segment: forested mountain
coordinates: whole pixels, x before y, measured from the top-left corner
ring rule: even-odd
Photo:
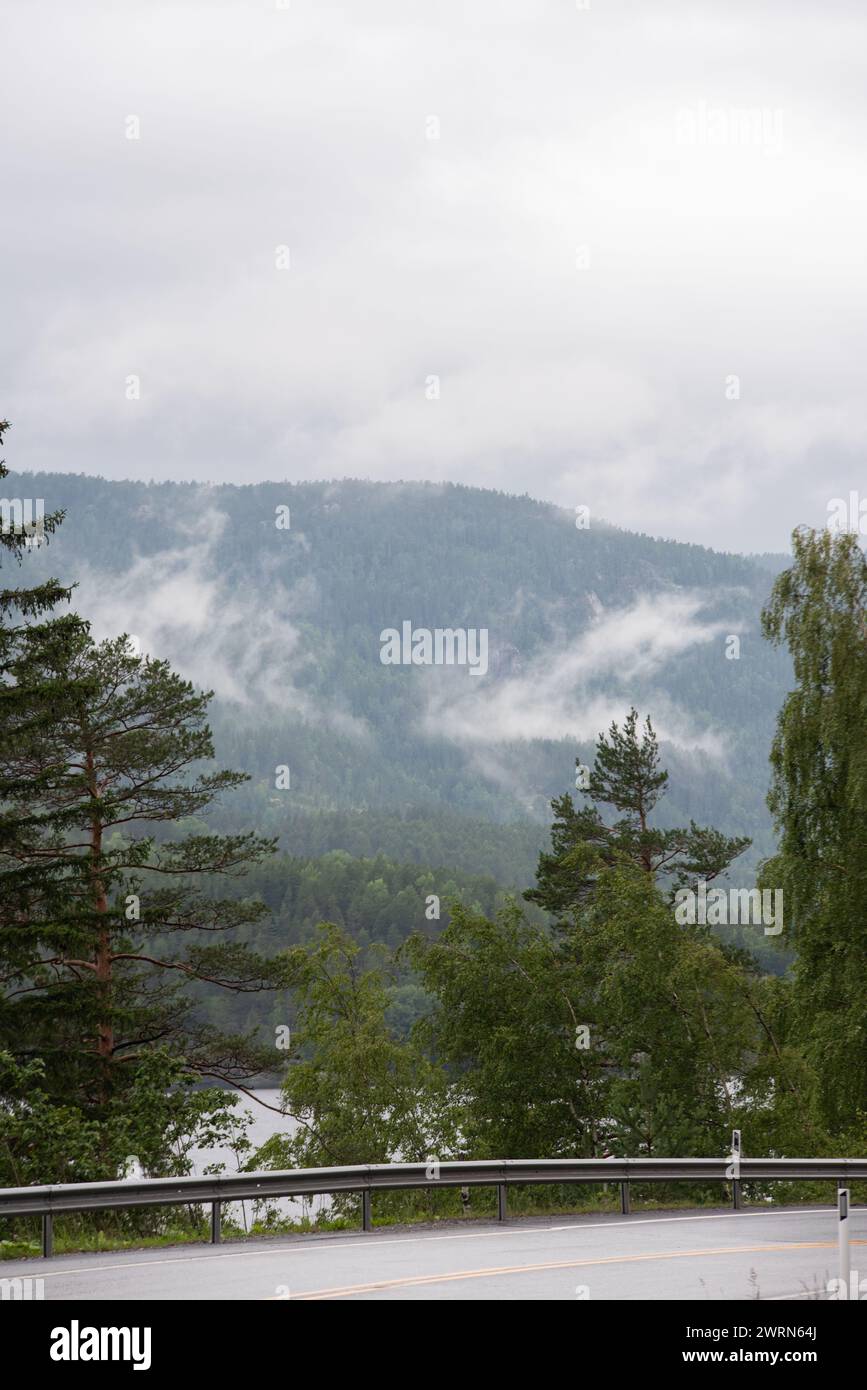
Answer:
[[[758,615],[782,556],[747,558],[629,533],[534,500],[454,485],[343,482],[238,486],[112,482],[80,475],[12,473],[5,484],[9,496],[43,498],[46,512],[66,510],[64,526],[27,564],[29,574],[80,582],[74,602],[100,636],[126,630],[192,680],[216,690],[213,715],[217,760],[248,771],[254,779],[215,815],[221,830],[242,823],[279,836],[288,853],[383,853],[400,862],[449,863],[510,885],[526,886],[550,818],[549,800],[574,785],[575,759],[587,760],[596,734],[632,702],[653,717],[672,779],[664,814],[675,824],[693,818],[755,839],[743,873],[772,848],[766,809],[767,757],[775,716],[789,683],[788,658],[762,641]],[[490,651],[485,675],[455,666],[383,665],[380,634],[406,622],[417,628],[487,629]]]

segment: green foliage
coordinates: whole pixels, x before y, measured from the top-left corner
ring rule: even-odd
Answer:
[[[432,1014],[418,1026],[417,1038],[450,1070],[465,1114],[463,1130],[467,1151],[475,1157],[591,1156],[596,1150],[604,1115],[600,1055],[595,1051],[577,1050],[575,1026],[584,1022],[573,960],[555,946],[545,928],[527,924],[514,902],[493,920],[456,907],[450,924],[437,941],[414,940],[410,949],[425,988],[436,1002]]]
[[[7,664],[9,682],[0,689],[0,974],[5,988],[0,1013],[0,1041],[20,1060],[37,1056],[45,1061],[45,1084],[52,1094],[99,1119],[130,1090],[150,1048],[164,1047],[192,1073],[231,1079],[255,1075],[273,1055],[245,1037],[222,1035],[194,1020],[189,981],[238,992],[261,991],[283,981],[279,963],[257,956],[235,934],[260,920],[267,910],[262,902],[218,898],[200,891],[198,878],[235,875],[270,852],[270,843],[251,833],[178,835],[174,828],[184,817],[195,817],[244,778],[209,766],[213,746],[205,718],[208,695],[197,693],[163,662],[132,655],[125,637],[95,645],[89,634],[48,623],[21,629]]]
[[[371,860],[380,856],[395,863],[460,877],[482,875],[509,890],[522,889],[533,883],[538,854],[547,835],[541,823],[497,824],[464,815],[445,807],[416,806],[393,812],[368,808],[316,812],[288,811],[281,820],[281,832],[294,858],[318,859],[340,850],[356,859]]]
[[[262,900],[268,913],[243,931],[243,939],[254,950],[269,957],[293,945],[313,943],[320,923],[328,921],[344,929],[359,949],[359,965],[375,965],[382,946],[395,950],[417,930],[434,937],[449,923],[451,900],[490,915],[504,905],[507,896],[493,878],[441,867],[392,862],[382,854],[360,859],[337,849],[316,859],[277,854],[253,869],[233,890]],[[294,1023],[296,1005],[289,991],[272,994],[239,994],[210,990],[201,992],[200,1016],[216,1027],[240,1032],[259,1025],[270,1035],[279,1024]],[[402,969],[389,1016],[404,1035],[430,1002],[406,969]],[[533,920],[544,920],[541,910],[531,909]]]
[[[596,806],[576,813],[569,796],[554,803],[553,853],[540,858],[539,889],[525,895],[558,913],[557,936],[523,919],[515,904],[492,920],[460,909],[438,941],[415,938],[409,951],[435,1006],[416,1031],[459,1084],[467,1116],[465,1131],[474,1149],[488,1155],[713,1154],[723,1153],[731,1131],[759,1111],[760,1121],[750,1132],[768,1146],[790,1136],[795,1115],[803,1135],[811,1130],[812,1077],[790,1040],[788,983],[761,974],[751,955],[715,939],[705,927],[681,927],[656,875],[675,883],[719,871],[744,845],[702,828],[656,832],[648,819],[665,781],[649,719],[640,742],[634,710],[623,727],[601,736],[587,791],[622,814],[613,825],[606,824]]]
[[[359,969],[359,949],[339,927],[324,923],[311,947],[296,947],[288,955],[288,966],[296,994],[297,1019],[283,1092],[283,1106],[299,1126],[292,1136],[275,1136],[251,1158],[248,1167],[312,1167],[387,1162],[399,1156],[405,1161],[426,1161],[429,1155],[448,1157],[455,1149],[458,1117],[444,1072],[428,1060],[412,1041],[401,1041],[387,1020],[392,994],[383,968]]]
[[[729,837],[691,822],[688,828],[663,829],[651,824],[651,816],[668,781],[668,772],[661,768],[657,741],[649,716],[639,737],[637,711],[631,708],[621,729],[614,721],[607,735],[599,735],[593,767],[587,779],[586,795],[596,804],[576,809],[569,793],[552,801],[555,819],[552,831],[552,852],[540,854],[536,887],[523,895],[558,917],[579,907],[592,893],[599,867],[626,866],[669,883],[672,889],[701,880],[709,881],[725,871],[750,843],[745,837]],[[603,819],[599,804],[621,814],[612,824]]]
[[[20,1064],[6,1051],[0,1053],[0,1186],[97,1181],[127,1175],[133,1159],[146,1177],[183,1176],[192,1171],[191,1150],[237,1139],[237,1095],[218,1089],[195,1089],[193,1078],[165,1050],[153,1049],[131,1073],[123,1105],[112,1106],[101,1121],[88,1117],[79,1106],[62,1104],[45,1089],[45,1064],[40,1059]]]
[[[799,530],[793,536],[794,564],[778,576],[764,616],[764,631],[773,643],[785,642],[792,656],[796,685],[783,702],[771,756],[773,778],[769,802],[780,836],[778,854],[765,866],[764,883],[784,890],[787,941],[796,949],[794,1018],[805,1053],[820,1082],[820,1103],[827,1122],[835,1129],[845,1128],[867,1100],[867,841],[867,749],[862,734],[867,718],[867,562],[855,535]]]

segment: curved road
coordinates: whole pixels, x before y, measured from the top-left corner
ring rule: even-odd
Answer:
[[[596,1216],[513,1221],[504,1226],[477,1222],[422,1229],[392,1228],[357,1235],[344,1233],[237,1242],[214,1248],[199,1246],[105,1254],[60,1256],[50,1261],[3,1261],[0,1278],[43,1277],[46,1300],[384,1300],[632,1300],[773,1300],[824,1297],[828,1279],[838,1276],[836,1210],[830,1206],[815,1208]],[[852,1266],[867,1275],[867,1208],[850,1212]]]

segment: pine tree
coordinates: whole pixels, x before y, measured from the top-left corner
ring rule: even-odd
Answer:
[[[211,733],[205,721],[208,699],[161,661],[133,654],[125,636],[96,645],[87,632],[45,624],[20,629],[8,660],[9,683],[0,693],[0,803],[9,832],[0,844],[0,959],[5,1006],[0,1014],[0,1044],[21,1062],[37,1057],[45,1063],[46,1090],[97,1115],[122,1098],[143,1055],[159,1047],[197,1074],[238,1082],[273,1064],[274,1055],[247,1036],[223,1036],[201,1020],[205,986],[245,993],[274,987],[283,980],[280,962],[262,959],[241,938],[268,911],[261,902],[211,897],[206,889],[212,876],[237,875],[272,851],[273,843],[253,834],[211,835],[198,819],[215,800],[247,779],[241,774],[214,770]]]
[[[27,718],[20,710],[11,670],[17,645],[27,630],[41,633],[45,639],[52,631],[57,641],[86,629],[77,615],[65,613],[57,618],[51,614],[58,603],[70,601],[72,590],[52,578],[30,588],[0,586],[0,744],[10,739],[18,716]],[[64,518],[63,511],[52,512],[34,527],[32,520],[36,499],[4,498],[0,500],[0,570],[5,557],[20,567],[26,555],[48,542]],[[0,863],[10,862],[25,849],[34,820],[32,811],[20,816],[0,787]],[[7,940],[0,947],[0,1036],[3,1015],[7,1007],[3,985],[18,953]],[[22,869],[14,886],[19,903],[27,873]],[[0,485],[10,476],[5,461],[0,458]],[[0,446],[9,427],[9,421],[0,421]],[[31,526],[22,525],[25,502],[30,515]],[[29,783],[22,790],[22,801],[26,803]],[[31,872],[34,880],[39,876],[38,866]],[[6,913],[18,909],[9,904]]]
[[[553,800],[552,850],[540,853],[536,887],[523,895],[560,918],[590,898],[600,866],[634,868],[654,881],[661,880],[674,891],[680,886],[715,879],[751,843],[748,838],[727,836],[691,821],[688,828],[660,829],[651,824],[652,813],[668,781],[668,773],[660,765],[658,744],[649,716],[639,733],[637,710],[631,708],[622,729],[615,723],[598,737],[594,765],[587,778],[586,794],[593,804],[576,808],[570,793]],[[620,816],[609,824],[598,807],[611,806]]]

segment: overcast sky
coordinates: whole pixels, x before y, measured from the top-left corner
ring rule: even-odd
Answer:
[[[1,414],[13,421],[5,456],[12,467],[98,473],[108,477],[245,481],[350,476],[464,481],[578,506],[625,527],[733,550],[784,549],[795,523],[824,524],[829,500],[855,489],[865,493],[867,10],[861,1],[747,0],[738,3],[542,0],[234,0],[163,4],[150,0],[7,0],[3,39]]]

